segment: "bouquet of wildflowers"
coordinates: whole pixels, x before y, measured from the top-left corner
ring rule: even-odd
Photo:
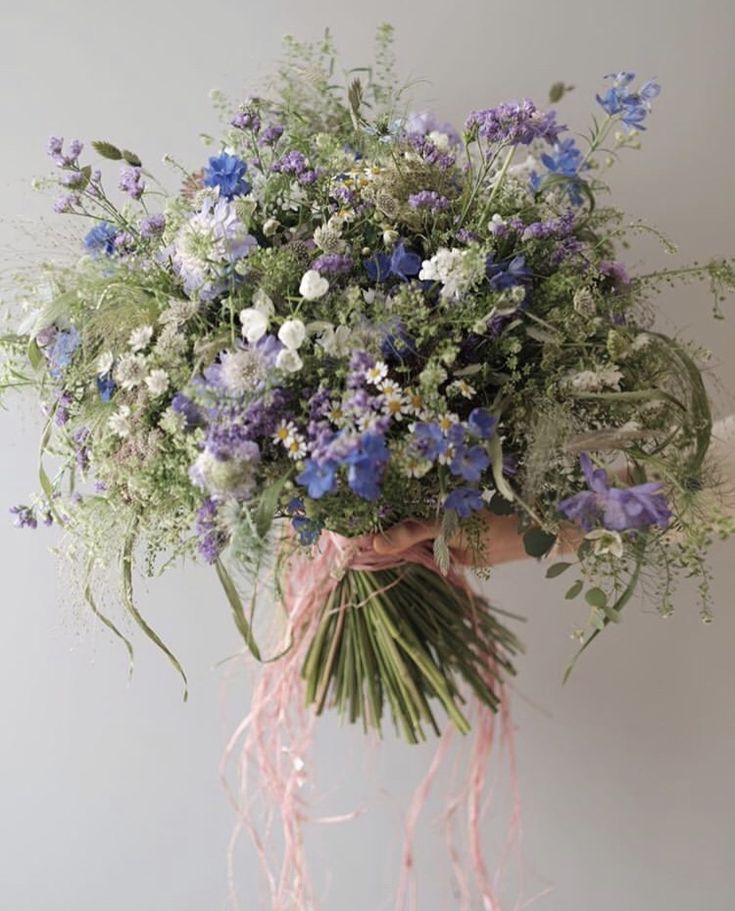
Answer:
[[[138,155],[108,141],[92,143],[93,159],[86,164],[81,143],[50,139],[57,213],[91,222],[72,262],[46,265],[23,286],[23,311],[4,340],[4,383],[34,387],[46,417],[41,443],[40,495],[15,511],[18,525],[58,522],[79,567],[85,600],[109,627],[125,638],[101,606],[108,566],[120,566],[121,604],[182,672],[178,661],[139,612],[132,597],[134,564],[153,574],[191,555],[213,564],[246,645],[277,675],[290,666],[303,683],[286,695],[379,729],[388,716],[410,743],[449,722],[468,731],[468,697],[493,710],[519,645],[509,619],[473,593],[452,562],[450,544],[460,531],[481,564],[485,515],[514,515],[530,556],[543,557],[569,522],[580,528],[576,559],[550,565],[550,578],[575,566],[578,574],[565,597],[584,597],[590,608],[590,628],[578,632],[584,645],[614,620],[642,583],[666,614],[677,573],[700,577],[703,615],[709,614],[705,551],[713,535],[729,531],[728,521],[702,495],[714,477],[706,462],[712,422],[701,366],[707,352],[654,329],[650,296],[672,280],[702,279],[718,301],[735,286],[735,272],[726,260],[633,276],[616,256],[631,232],[651,231],[605,203],[607,171],[621,152],[638,146],[660,86],[624,72],[606,77],[589,134],[575,134],[529,99],[470,112],[460,130],[409,108],[392,69],[389,28],[380,30],[376,67],[348,73],[344,89],[334,86],[334,53],[329,36],[315,48],[293,42],[270,93],[231,107],[218,96],[227,124],[203,165],[191,170],[166,157],[181,186],[169,196]],[[437,540],[390,559],[376,555],[372,536],[409,517],[438,523]],[[268,622],[282,620],[283,645],[265,652],[247,590],[268,581]],[[120,167],[112,190],[103,169]],[[556,85],[551,102],[560,101],[567,87]]]

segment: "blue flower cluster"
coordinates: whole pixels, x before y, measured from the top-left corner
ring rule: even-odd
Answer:
[[[205,170],[203,181],[205,186],[219,188],[220,196],[228,200],[238,196],[246,195],[251,189],[251,184],[244,178],[247,171],[247,164],[237,156],[224,153],[218,156],[209,158],[208,166]]]
[[[347,481],[350,489],[364,500],[376,501],[380,494],[380,485],[385,468],[388,463],[390,455],[382,433],[366,432],[354,441],[354,445],[349,446],[344,455],[322,461],[307,458],[304,470],[296,477],[297,483],[306,487],[311,498],[318,499],[334,491],[337,486],[337,472],[340,467],[347,467]]]
[[[622,71],[614,74],[608,74],[605,78],[612,80],[612,84],[603,96],[597,95],[596,100],[610,116],[618,116],[627,129],[645,130],[643,123],[651,108],[651,101],[660,94],[661,88],[656,82],[650,81],[645,83],[636,91],[632,91],[628,88],[635,77],[635,73]]]

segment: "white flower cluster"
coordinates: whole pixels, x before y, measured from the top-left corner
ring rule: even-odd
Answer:
[[[431,259],[423,261],[419,280],[437,282],[442,285],[441,296],[444,300],[458,300],[485,277],[485,261],[479,251],[472,248],[464,249],[456,249],[440,248]]]

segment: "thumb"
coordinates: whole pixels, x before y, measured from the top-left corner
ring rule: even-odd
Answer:
[[[438,533],[438,527],[437,523],[408,520],[396,525],[381,534],[376,534],[373,539],[373,547],[377,553],[389,555],[401,552],[421,542],[433,539]]]

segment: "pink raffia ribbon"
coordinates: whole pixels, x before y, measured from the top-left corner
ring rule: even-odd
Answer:
[[[417,563],[439,574],[430,544],[421,543],[393,556],[375,552],[371,536],[348,538],[324,531],[311,556],[296,552],[288,556],[281,591],[288,619],[285,645],[290,646],[280,659],[262,666],[253,693],[250,711],[234,731],[224,751],[221,774],[237,816],[228,854],[231,908],[239,908],[234,874],[234,852],[241,833],[250,837],[268,889],[270,911],[316,911],[317,903],[305,856],[303,826],[305,822],[337,823],[353,820],[362,810],[327,818],[310,817],[301,792],[307,776],[305,759],[312,744],[315,714],[305,707],[302,669],[310,645],[317,630],[325,603],[348,570],[379,571]],[[473,697],[467,700],[474,722],[469,766],[460,777],[461,788],[449,799],[443,817],[449,855],[462,911],[469,911],[473,884],[485,911],[502,911],[497,894],[501,869],[491,878],[483,856],[481,826],[486,807],[484,800],[493,745],[498,731],[507,748],[514,802],[509,836],[511,843],[520,830],[512,728],[505,689],[495,681],[492,659],[488,656],[487,679],[495,687],[500,703],[497,716]],[[456,733],[449,726],[440,740],[429,769],[412,798],[406,815],[396,911],[417,911],[414,851],[414,841],[419,819]],[[465,812],[470,877],[452,835],[462,808]],[[452,566],[444,579],[473,597],[469,583],[460,569]],[[238,787],[234,792],[228,783],[228,769],[236,760]]]

